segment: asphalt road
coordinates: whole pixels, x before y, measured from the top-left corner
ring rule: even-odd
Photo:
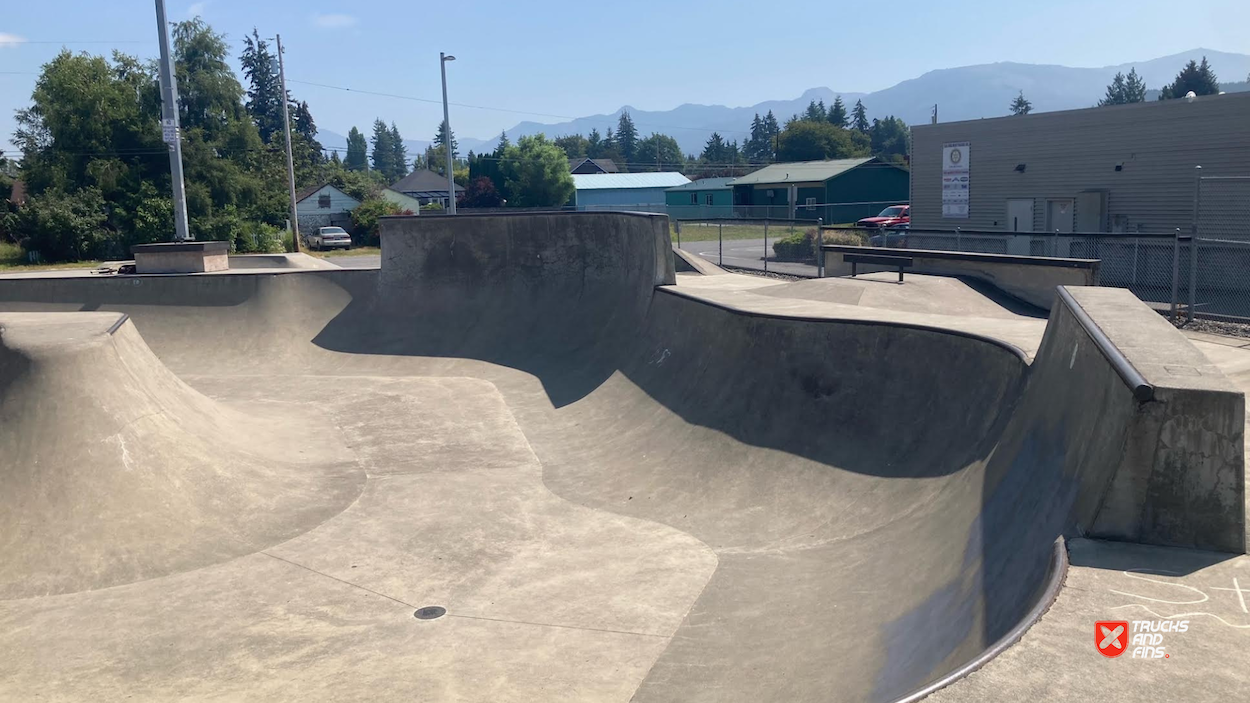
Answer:
[[[705,241],[683,242],[682,249],[696,254],[715,264],[722,264],[726,266],[761,270],[765,268],[764,253],[768,252],[767,269],[771,272],[782,273],[799,276],[816,277],[816,265],[807,263],[779,262],[774,258],[771,246],[775,239],[769,238],[767,250],[765,239],[724,241],[722,253],[719,249],[717,240]]]
[[[373,253],[372,255],[328,257],[324,260],[343,268],[380,268],[381,256]]]

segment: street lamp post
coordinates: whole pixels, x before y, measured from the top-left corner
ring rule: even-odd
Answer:
[[[448,184],[448,197],[449,205],[448,212],[452,215],[456,215],[456,201],[454,187],[452,141],[452,134],[449,121],[449,113],[447,91],[446,62],[455,60],[455,56],[447,55],[440,51],[440,66],[442,81],[442,90],[444,114],[444,147],[446,155],[446,173]]]

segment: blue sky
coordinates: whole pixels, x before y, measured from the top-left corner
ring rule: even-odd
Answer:
[[[452,123],[458,135],[486,138],[522,120],[560,121],[523,112],[573,116],[610,112],[625,104],[644,109],[669,109],[683,102],[748,105],[768,99],[795,98],[808,88],[825,85],[837,91],[873,91],[937,68],[1002,61],[1098,66],[1152,58],[1198,47],[1250,54],[1250,3],[1243,0],[1194,0],[1178,11],[1176,2],[1061,0],[1033,3],[974,0],[872,3],[819,0],[686,2],[637,0],[563,2],[374,0],[166,0],[171,20],[199,15],[230,38],[236,53],[242,36],[256,26],[264,36],[283,35],[290,79],[438,100],[439,96],[438,51],[455,54],[458,60],[448,66],[451,101],[507,109],[516,113],[453,107]],[[72,50],[106,54],[115,48],[149,58],[157,53],[152,0],[10,2],[0,17],[0,146],[13,131],[13,110],[26,104],[39,67],[64,45]],[[354,124],[364,129],[377,117],[395,121],[406,138],[430,139],[442,115],[438,104],[354,94],[292,82],[294,97],[307,100],[320,127],[344,133]]]

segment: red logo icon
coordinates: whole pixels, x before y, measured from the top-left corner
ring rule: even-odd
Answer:
[[[1110,658],[1118,657],[1125,652],[1128,645],[1129,635],[1129,623],[1125,621],[1097,621],[1095,625],[1095,643],[1099,653]]]

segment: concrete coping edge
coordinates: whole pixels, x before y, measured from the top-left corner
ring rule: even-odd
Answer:
[[[1015,355],[1028,366],[1030,362],[1028,354],[1020,348],[1003,340],[972,332],[944,327],[892,320],[883,320],[830,316],[819,317],[757,311],[739,307],[723,302],[706,299],[696,294],[680,290],[677,286],[666,285],[655,287],[659,291],[664,292],[734,314],[750,317],[787,321],[845,324],[871,326],[886,326],[904,329],[910,329],[971,339],[999,347]]]
[[[886,247],[869,247],[854,245],[822,244],[821,250],[845,253],[855,253],[867,250],[873,250],[896,256],[904,256],[908,255],[919,258],[956,260],[992,263],[1004,263],[1037,266],[1084,269],[1099,269],[1100,259],[1086,259],[1030,256],[973,252],[963,252]]]
[[[1094,343],[1111,364],[1117,373],[1131,390],[1134,397],[1140,404],[1153,400],[1155,389],[1133,365],[1118,347],[1107,338],[1104,332],[1067,290],[1065,286],[1057,286],[1058,298],[1073,314]]]
[[[979,669],[1020,640],[1024,635],[1049,609],[1056,599],[1066,578],[1069,562],[1064,538],[1060,535],[1053,544],[1052,553],[1044,589],[1028,613],[1011,629],[978,656],[954,671],[916,691],[894,700],[892,703],[914,703],[966,677]]]
[[[129,319],[129,315],[126,313],[121,313],[116,321],[106,330],[106,334],[110,336],[114,335]]]
[[[200,241],[141,244],[131,246],[131,253],[158,253],[192,251],[201,251],[211,253],[226,252],[229,247],[229,242],[213,240]]]

